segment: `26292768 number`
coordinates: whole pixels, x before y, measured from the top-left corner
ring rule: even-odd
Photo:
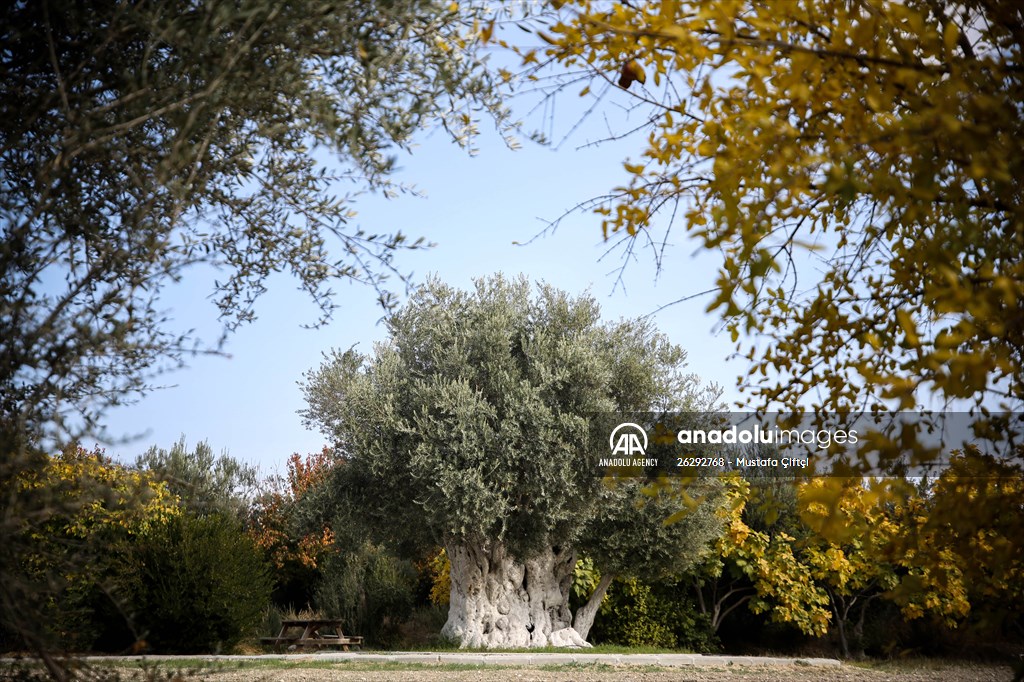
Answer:
[[[677,467],[722,467],[726,464],[723,457],[679,457],[677,460]]]

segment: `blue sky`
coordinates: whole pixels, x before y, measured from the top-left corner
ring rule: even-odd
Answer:
[[[438,245],[434,249],[399,254],[396,265],[420,282],[431,272],[453,285],[468,287],[473,278],[499,272],[526,275],[575,293],[588,290],[597,298],[607,319],[649,314],[667,303],[712,287],[716,261],[683,238],[681,229],[660,274],[645,251],[627,267],[623,282],[616,282],[621,259],[616,253],[601,259],[609,246],[602,241],[599,217],[586,211],[570,215],[556,232],[521,246],[544,228],[545,224],[580,202],[607,191],[627,178],[621,163],[630,153],[638,155],[642,140],[636,138],[594,147],[585,144],[605,134],[596,123],[585,125],[556,150],[524,140],[521,150],[510,151],[496,133],[485,130],[478,141],[479,153],[472,158],[440,132],[421,135],[412,154],[400,156],[399,181],[417,186],[425,198],[362,196],[355,206],[357,223],[370,231],[400,230],[412,236],[423,235]],[[354,346],[366,351],[385,335],[373,290],[343,283],[336,287],[340,307],[331,323],[314,331],[301,326],[316,321],[317,310],[287,276],[272,279],[269,292],[257,305],[258,320],[232,335],[224,349],[231,357],[196,357],[186,369],[162,377],[167,387],[150,393],[136,404],[109,412],[106,422],[108,437],[132,440],[107,446],[108,453],[128,462],[151,445],[168,448],[184,434],[190,446],[205,439],[213,449],[259,466],[265,475],[283,471],[289,454],[317,451],[327,442],[321,434],[304,428],[296,412],[305,406],[297,383],[306,371],[318,365],[323,351]],[[737,398],[736,377],[746,368],[742,360],[726,360],[733,348],[725,333],[715,334],[717,318],[705,313],[706,298],[668,307],[654,317],[660,329],[689,352],[689,370],[722,386],[730,403]],[[163,298],[178,327],[196,329],[206,340],[215,341],[218,330],[208,274],[195,273]],[[568,128],[574,123],[570,110],[555,122]],[[626,93],[612,93],[607,106],[626,101]]]

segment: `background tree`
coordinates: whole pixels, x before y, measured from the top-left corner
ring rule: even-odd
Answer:
[[[366,508],[387,519],[389,528],[418,536],[424,545],[444,545],[452,568],[449,618],[442,632],[465,646],[531,646],[584,644],[572,628],[568,600],[578,540],[598,498],[595,454],[607,450],[607,432],[595,438],[590,426],[591,416],[619,409],[660,410],[684,407],[693,394],[696,379],[681,372],[685,354],[641,319],[602,325],[596,303],[588,297],[574,298],[543,285],[533,295],[528,281],[498,277],[477,281],[474,291],[457,291],[435,280],[422,287],[387,323],[390,338],[369,356],[336,351],[306,377],[307,421],[323,428],[349,460],[346,466],[368,494]]]
[[[885,509],[873,504],[867,490],[859,479],[845,482],[838,508],[840,521],[847,525],[844,541],[838,542],[820,533],[810,533],[803,540],[801,554],[809,574],[828,596],[834,628],[839,639],[842,656],[849,659],[853,653],[862,655],[864,627],[871,603],[895,587],[899,580],[896,565],[885,559],[885,548],[891,544],[899,529],[891,515],[885,513]],[[814,479],[802,485],[799,492],[802,516],[813,527],[822,528],[833,518],[833,506],[822,504],[816,494],[825,487],[823,479]],[[962,595],[953,592],[949,598],[954,599]]]
[[[226,451],[216,457],[207,441],[198,442],[190,452],[183,436],[168,450],[153,446],[137,458],[135,467],[151,472],[166,483],[171,492],[177,495],[183,506],[199,515],[218,513],[242,519],[247,515],[258,484],[258,473],[256,468],[229,456]]]
[[[984,454],[973,446],[952,454],[950,465],[935,479],[926,483],[922,492],[907,497],[892,513],[901,530],[890,547],[891,561],[899,561],[907,570],[892,595],[907,620],[936,614],[949,626],[968,624],[988,643],[1010,637],[1021,638],[1024,634],[1024,531],[1024,473],[1021,468]]]
[[[255,499],[249,520],[249,533],[274,567],[273,603],[280,611],[313,610],[321,616],[342,619],[346,630],[364,635],[368,644],[378,646],[390,644],[397,632],[398,625],[410,614],[415,596],[415,569],[411,561],[399,556],[397,544],[381,541],[394,532],[388,527],[374,529],[359,505],[366,502],[352,488],[354,483],[346,461],[337,457],[331,448],[325,447],[319,452],[301,456],[295,453],[289,458],[286,476],[268,478],[264,491]]]
[[[643,478],[614,482],[599,492],[592,519],[585,525],[579,544],[580,550],[591,559],[600,576],[585,604],[575,611],[572,627],[586,640],[609,586],[615,578],[638,578],[650,583],[666,582],[685,574],[712,549],[712,544],[722,532],[721,516],[716,513],[724,502],[721,487],[713,479],[689,486],[688,492],[697,504],[689,508],[677,491],[668,486],[652,488]],[[665,522],[675,516],[682,518],[670,523]]]
[[[796,538],[786,532],[786,523],[777,528],[756,529],[747,524],[744,513],[751,496],[751,484],[734,474],[726,478],[728,503],[719,508],[726,528],[692,578],[698,607],[709,618],[712,631],[717,632],[725,619],[744,604],[755,614],[767,613],[771,621],[791,624],[805,634],[820,636],[827,632],[830,618],[827,595],[811,578],[808,566],[801,561],[796,545]],[[764,516],[762,511],[751,515],[756,518]]]
[[[610,97],[616,80],[635,102],[630,124],[644,135],[639,158],[626,162],[626,183],[588,204],[603,217],[604,234],[633,246],[637,239],[653,242],[658,257],[680,229],[722,257],[711,308],[720,312],[734,339],[751,332],[764,342],[736,347],[751,363],[749,393],[752,403],[798,409],[810,395],[819,413],[891,405],[911,411],[928,392],[941,402],[961,400],[1018,411],[1024,398],[1024,148],[1024,70],[1021,63],[1024,17],[1013,3],[933,0],[803,0],[791,3],[665,1],[645,3],[569,0],[552,4],[541,36],[548,44],[525,54],[525,63],[554,63],[569,69],[551,88],[583,87],[583,95]]]
[[[984,595],[998,594],[1001,605],[987,615],[1014,613],[1008,623],[998,617],[988,630],[988,635],[1006,636],[1003,626],[1015,621],[1016,581],[1003,582],[1002,578],[1019,571],[1020,545],[1002,534],[1014,526],[1013,513],[1007,521],[996,521],[1014,508],[1014,492],[1021,490],[1020,470],[979,455],[976,450],[970,455],[956,454],[934,484],[915,484],[906,480],[842,480],[837,501],[833,499],[837,487],[817,478],[800,485],[798,492],[801,517],[809,530],[801,544],[801,556],[814,580],[828,594],[843,655],[862,655],[869,606],[878,598],[897,604],[905,623],[927,616],[951,631],[964,623],[977,604],[984,613],[991,604]],[[878,496],[870,489],[880,484],[896,488],[901,493]],[[837,516],[845,528],[840,538],[832,527]],[[986,576],[1001,576],[989,583]],[[987,555],[997,547],[996,556]]]
[[[281,606],[303,608],[312,604],[317,586],[322,577],[322,566],[331,552],[335,536],[332,524],[333,504],[324,497],[336,459],[330,448],[325,447],[318,453],[311,453],[303,457],[295,453],[288,459],[286,477],[271,477],[264,482],[265,489],[253,500],[247,525],[249,533],[274,568],[274,601]]]

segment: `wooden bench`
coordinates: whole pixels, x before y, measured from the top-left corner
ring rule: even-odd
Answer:
[[[282,621],[280,633],[275,637],[261,637],[261,643],[279,649],[283,647],[290,648],[315,648],[336,647],[348,652],[350,646],[360,647],[363,643],[363,636],[346,636],[342,630],[342,621],[331,619],[290,619]]]

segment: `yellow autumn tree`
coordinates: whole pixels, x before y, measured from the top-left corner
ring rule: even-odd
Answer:
[[[987,586],[999,592],[999,600],[1020,595],[1011,575],[1020,578],[1020,542],[1005,532],[1020,522],[1013,520],[994,525],[993,511],[964,513],[970,503],[962,492],[954,493],[950,486],[965,482],[972,491],[992,486],[991,469],[975,465],[973,476],[965,471],[963,458],[958,454],[934,485],[923,486],[904,479],[812,479],[798,486],[798,503],[801,519],[811,532],[803,540],[800,554],[816,583],[828,593],[836,631],[844,656],[860,653],[870,603],[879,598],[896,603],[906,621],[930,616],[956,629],[972,611],[978,590],[974,586],[982,576],[1000,576]],[[986,556],[978,550],[995,546],[1016,553],[1015,573],[1007,557]],[[1021,486],[1018,472],[1015,486],[1007,476],[994,484],[1009,495],[1016,494],[1019,502]],[[974,498],[986,505],[996,497],[974,494]],[[878,487],[889,488],[879,495]],[[836,531],[837,522],[844,530]]]
[[[893,594],[906,616],[914,617],[938,610],[949,623],[970,615],[972,623],[988,634],[1014,628],[1024,610],[1024,470],[996,460],[972,447],[953,453],[949,466],[928,487],[926,495],[908,496],[898,513],[901,531],[891,551],[909,570]]]
[[[722,258],[710,310],[719,312],[751,367],[747,383],[752,403],[797,409],[814,390],[814,410],[824,413],[884,406],[915,410],[926,395],[1018,410],[1024,398],[1024,61],[1024,15],[1016,3],[936,0],[654,1],[561,0],[549,3],[540,37],[546,42],[524,56],[532,68],[565,67],[554,88],[582,87],[584,96],[617,98],[646,111],[638,157],[625,162],[626,182],[590,205],[601,216],[605,237],[665,244],[682,230]],[[767,342],[749,346],[747,335]]]
[[[828,594],[812,579],[808,566],[803,564],[795,551],[795,538],[783,532],[770,534],[750,527],[743,519],[743,512],[751,497],[751,484],[742,478],[731,476],[725,479],[727,487],[727,502],[719,511],[723,518],[724,531],[694,577],[695,594],[699,610],[708,617],[712,630],[716,632],[726,617],[745,604],[753,613],[766,613],[772,621],[791,624],[807,635],[822,636],[828,631],[830,619]]]
[[[21,612],[10,612],[10,630],[26,638],[26,644],[37,644],[27,639],[36,632],[31,623],[42,623],[50,636],[65,647],[89,647],[103,632],[105,625],[97,612],[121,609],[123,597],[115,575],[122,558],[117,549],[149,533],[181,513],[177,497],[151,473],[124,466],[109,460],[99,446],[89,450],[74,443],[46,459],[41,469],[22,473],[9,493],[31,500],[33,513],[24,515],[19,531],[4,549],[5,559],[18,567],[4,587],[34,607]]]
[[[765,613],[775,622],[790,623],[808,635],[834,634],[844,658],[862,654],[866,624],[879,614],[871,608],[879,599],[897,604],[905,621],[931,616],[956,629],[972,611],[975,600],[992,616],[1013,620],[1020,602],[1021,556],[1018,528],[1022,486],[1019,471],[1004,468],[1003,477],[993,477],[991,466],[978,461],[980,455],[953,457],[952,466],[932,485],[919,488],[906,479],[816,478],[785,483],[793,486],[798,524],[790,533],[777,529],[767,532],[748,526],[744,511],[755,501],[749,480],[729,478],[729,502],[720,512],[726,517],[726,529],[695,579],[698,605],[716,630],[724,618],[746,603],[754,613]],[[974,514],[963,514],[966,505],[991,502],[997,498],[1003,503],[1002,513],[993,507]],[[1004,609],[992,608],[995,601],[1003,601]]]

